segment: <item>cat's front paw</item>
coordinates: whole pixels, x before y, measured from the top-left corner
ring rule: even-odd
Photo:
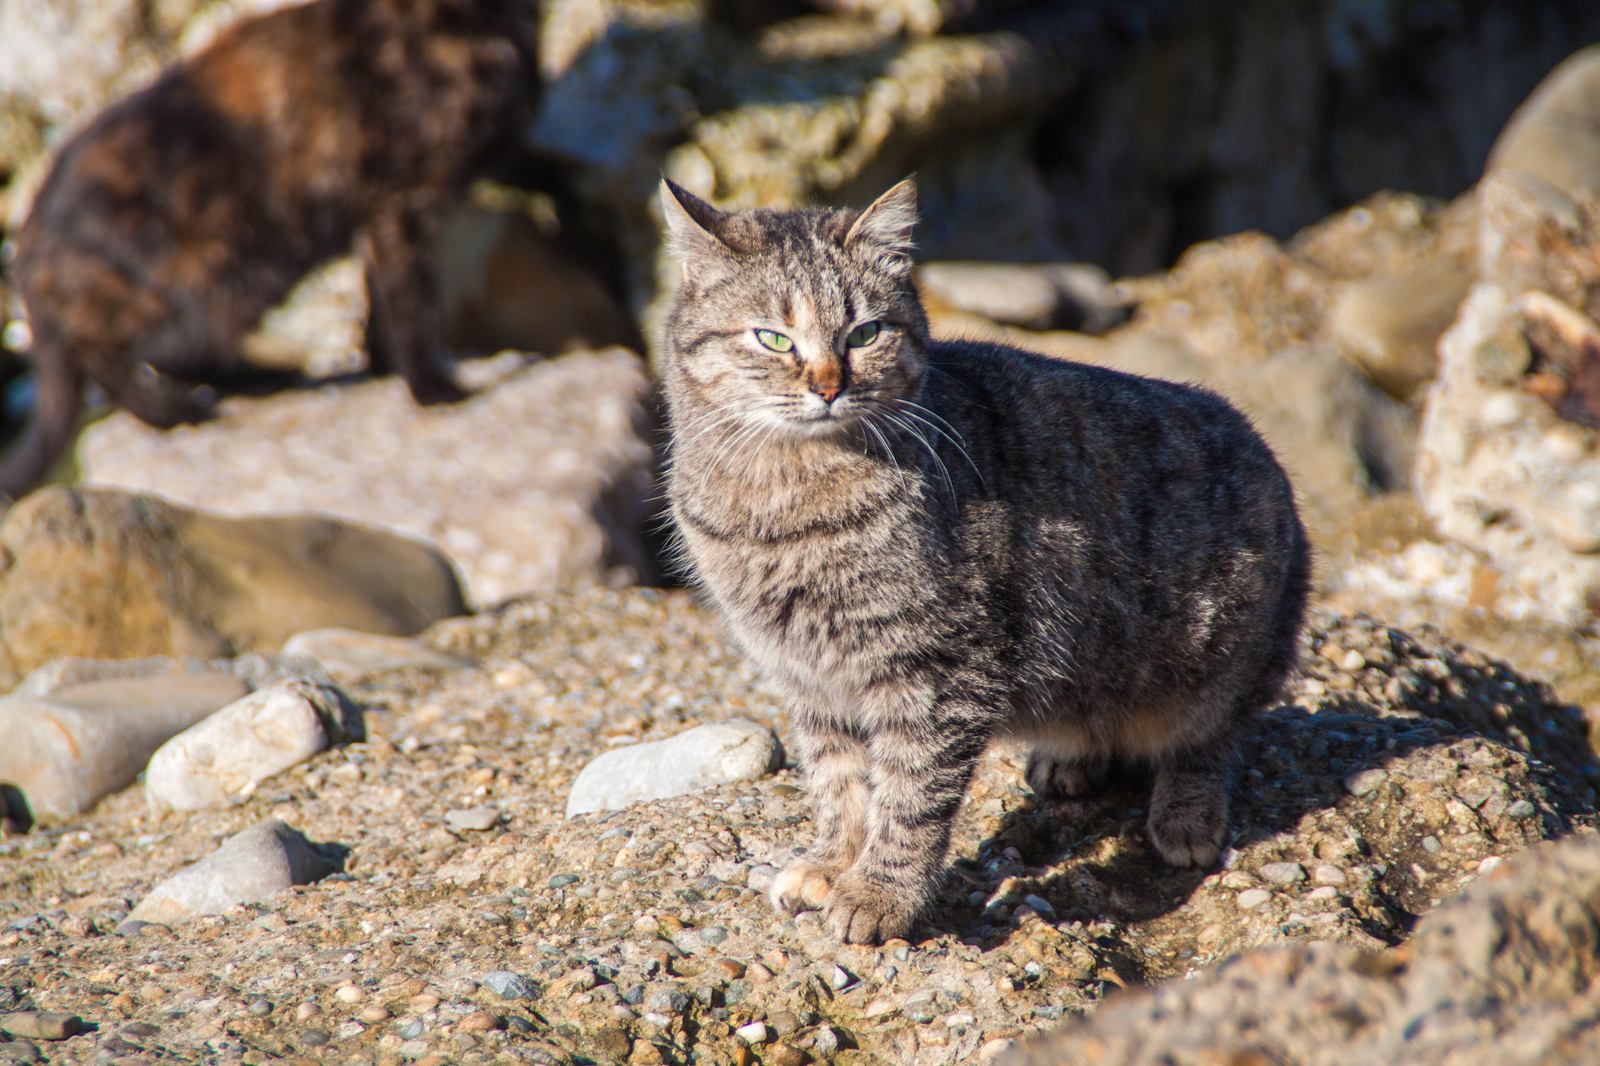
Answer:
[[[775,910],[789,914],[821,909],[832,890],[832,875],[822,867],[800,860],[784,869],[774,880],[769,890],[769,898]]]
[[[872,882],[855,871],[847,871],[836,880],[826,906],[826,921],[832,934],[844,943],[877,944],[889,939],[908,937],[922,907],[916,893],[908,893],[894,885]]]
[[[1079,797],[1099,790],[1105,784],[1110,763],[1104,757],[1066,757],[1039,750],[1030,753],[1024,776],[1031,789],[1041,798],[1056,799]]]
[[[1153,805],[1148,824],[1149,836],[1165,862],[1176,867],[1208,867],[1216,861],[1220,853],[1226,829],[1226,808],[1221,803],[1203,803],[1187,808]]]

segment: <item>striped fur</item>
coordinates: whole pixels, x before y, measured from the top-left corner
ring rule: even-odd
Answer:
[[[840,940],[869,943],[907,934],[937,887],[953,819],[978,758],[1002,737],[1030,745],[1029,785],[1057,796],[1094,788],[1110,757],[1147,761],[1155,769],[1149,836],[1169,863],[1209,865],[1223,844],[1239,729],[1276,696],[1295,659],[1309,576],[1308,550],[1287,478],[1248,422],[1222,399],[1195,388],[1111,372],[985,343],[932,343],[910,274],[915,188],[906,181],[866,210],[720,213],[667,182],[661,196],[685,280],[666,328],[665,386],[672,431],[669,491],[678,533],[696,576],[747,651],[790,695],[796,745],[816,812],[817,837],[806,855],[774,882],[773,903],[784,910],[819,908]],[[757,329],[789,337],[791,352],[763,346]],[[851,331],[875,321],[878,336],[852,348]]]

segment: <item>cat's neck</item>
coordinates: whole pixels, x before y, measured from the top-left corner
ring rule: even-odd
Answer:
[[[720,524],[748,529],[757,536],[781,535],[785,530],[852,517],[905,503],[917,475],[896,464],[886,444],[878,442],[862,423],[848,426],[838,435],[803,437],[692,408],[673,411],[672,495],[679,503]]]

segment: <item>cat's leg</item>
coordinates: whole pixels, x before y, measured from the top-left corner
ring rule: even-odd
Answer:
[[[1232,789],[1237,771],[1237,738],[1226,730],[1206,740],[1168,753],[1158,758],[1147,826],[1151,840],[1166,862],[1174,866],[1210,866],[1220,853],[1227,826]]]
[[[397,196],[374,217],[356,243],[365,267],[369,304],[366,341],[370,363],[374,374],[393,373],[403,376],[416,401],[424,405],[459,400],[465,396],[446,370],[441,345],[434,267],[439,225],[434,206],[416,207]]]
[[[805,769],[816,829],[814,840],[807,852],[780,873],[769,890],[774,908],[789,913],[822,908],[835,878],[854,861],[862,848],[869,795],[868,777],[869,753],[867,744],[841,722],[825,714],[802,712],[796,715],[797,757]]]
[[[1098,790],[1103,786],[1108,775],[1109,759],[1102,755],[1078,755],[1066,754],[1041,746],[1030,751],[1024,777],[1032,791],[1041,798],[1058,799],[1083,796]]]
[[[988,716],[978,707],[949,702],[918,714],[885,717],[875,722],[871,742],[871,801],[868,809],[866,841],[854,863],[836,879],[825,907],[830,931],[843,942],[872,943],[907,935],[934,895],[947,851],[952,824],[974,770],[990,739]]]

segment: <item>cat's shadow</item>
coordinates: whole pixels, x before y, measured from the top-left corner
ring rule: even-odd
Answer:
[[[1029,893],[1051,903],[1054,921],[1111,922],[1122,925],[1150,922],[1182,907],[1207,875],[1219,872],[1221,863],[1202,869],[1177,869],[1165,863],[1150,843],[1145,826],[1151,779],[1148,769],[1120,765],[1099,793],[1065,802],[1039,801],[1019,779],[1013,785],[1022,802],[1003,815],[999,829],[971,850],[956,842],[947,879],[922,931],[928,936],[948,935],[987,946],[1003,941],[1010,932],[1007,913]],[[1241,774],[1233,799],[1228,840],[1237,847],[1300,828],[1306,815],[1354,800],[1349,783],[1365,770],[1381,769],[1421,748],[1473,734],[1473,730],[1439,718],[1383,715],[1364,703],[1350,699],[1316,713],[1294,705],[1281,706],[1256,721],[1241,745]],[[1017,878],[1011,890],[997,893],[1008,877]]]

